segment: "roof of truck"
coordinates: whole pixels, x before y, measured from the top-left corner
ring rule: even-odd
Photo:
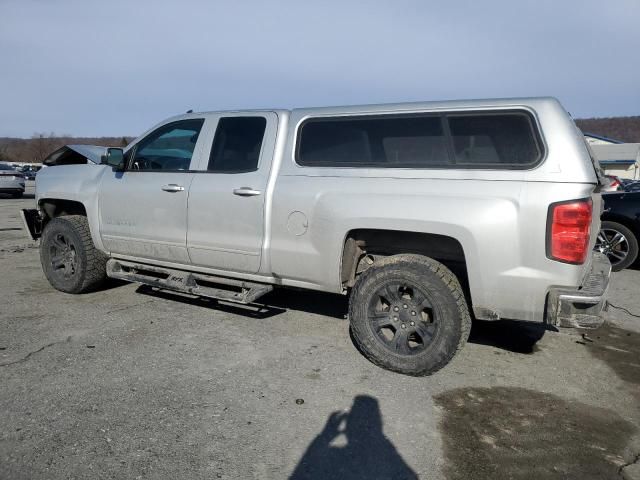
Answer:
[[[173,121],[198,118],[208,115],[228,115],[232,114],[239,115],[250,113],[273,113],[284,116],[291,115],[299,120],[301,118],[314,115],[324,115],[375,114],[401,112],[430,111],[454,109],[482,109],[530,107],[535,110],[547,106],[562,107],[557,99],[553,97],[517,97],[515,98],[502,98],[432,101],[352,105],[315,107],[303,107],[291,109],[272,108],[254,109],[240,109],[201,111],[192,111],[165,119],[141,134],[138,139],[160,126]],[[127,149],[135,145],[135,141],[128,145]]]
[[[299,107],[291,109],[278,108],[217,110],[188,113],[178,117],[190,117],[205,114],[255,113],[274,112],[315,111],[327,113],[327,112],[384,111],[396,111],[423,109],[470,108],[498,107],[537,105],[548,103],[559,103],[555,97],[515,97],[513,98],[500,98],[478,99],[433,101],[425,101],[393,103],[323,106],[309,107]]]

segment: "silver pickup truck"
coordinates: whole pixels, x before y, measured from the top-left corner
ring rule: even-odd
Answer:
[[[563,326],[598,326],[611,268],[606,256],[593,251],[602,206],[599,175],[582,136],[563,107],[552,97],[296,109],[191,113],[167,119],[146,132],[125,149],[109,149],[101,164],[65,165],[44,169],[37,177],[36,194],[37,209],[22,212],[33,239],[41,237],[40,255],[44,273],[54,288],[71,294],[96,289],[107,276],[229,301],[252,303],[275,287],[295,287],[349,295],[349,319],[354,340],[369,360],[387,369],[411,375],[431,374],[446,365],[468,340],[472,317],[486,320],[517,319]]]

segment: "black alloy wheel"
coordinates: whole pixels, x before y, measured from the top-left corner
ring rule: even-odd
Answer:
[[[405,282],[390,281],[382,284],[373,295],[368,307],[368,316],[372,330],[378,337],[384,346],[392,352],[402,355],[415,355],[427,349],[438,332],[438,319],[427,292],[419,286]]]
[[[77,247],[69,237],[62,233],[58,233],[53,237],[49,247],[49,260],[51,264],[51,269],[54,275],[61,277],[65,280],[70,280],[73,276],[78,274],[78,268]]]
[[[415,376],[430,375],[448,364],[463,347],[469,335],[471,321],[464,293],[457,278],[446,266],[428,257],[415,254],[397,254],[377,260],[358,277],[351,292],[349,306],[349,315],[352,337],[357,347],[371,362],[388,370]]]

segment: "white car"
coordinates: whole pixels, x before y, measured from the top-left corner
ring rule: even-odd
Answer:
[[[4,164],[0,164],[0,193],[10,194],[15,198],[20,198],[24,194],[25,188],[25,179],[23,174],[17,171],[11,166]]]

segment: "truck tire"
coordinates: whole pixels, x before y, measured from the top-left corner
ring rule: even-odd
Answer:
[[[428,257],[412,254],[389,256],[375,263],[359,276],[351,293],[349,304],[350,325],[355,343],[364,355],[373,363],[383,368],[400,373],[415,376],[429,375],[446,366],[464,346],[470,333],[471,321],[466,301],[458,279],[447,267]]]
[[[42,234],[40,249],[40,257],[43,270],[48,281],[55,289],[67,293],[78,294],[94,290],[104,283],[106,276],[106,262],[108,258],[104,253],[96,249],[92,241],[87,218],[80,215],[71,215],[54,218],[47,223]]]
[[[617,272],[626,268],[635,262],[638,256],[638,240],[633,232],[625,226],[619,223],[611,221],[601,221],[601,228],[594,249],[607,255],[612,265],[612,271]]]

